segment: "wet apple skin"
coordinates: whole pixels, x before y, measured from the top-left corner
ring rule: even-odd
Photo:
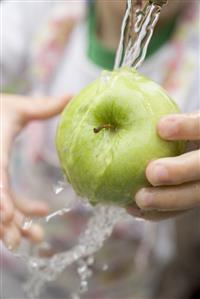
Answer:
[[[145,170],[149,161],[163,157],[174,156],[182,154],[185,148],[185,143],[181,141],[167,141],[163,140],[158,136],[156,128],[157,124],[161,117],[165,115],[179,112],[177,105],[173,102],[164,90],[157,84],[130,68],[125,68],[110,72],[103,72],[100,78],[88,86],[67,105],[61,117],[57,131],[56,139],[56,143],[60,164],[68,180],[72,185],[77,194],[89,200],[93,204],[101,202],[114,203],[125,206],[133,202],[135,193],[141,188],[149,185],[145,175]],[[99,128],[104,125],[110,125],[95,132],[94,128]]]

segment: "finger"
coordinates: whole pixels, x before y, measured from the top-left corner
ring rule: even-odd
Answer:
[[[160,121],[158,125],[158,132],[161,137],[168,140],[199,140],[200,138],[200,112],[196,112],[198,113],[184,114],[175,114],[163,117]]]
[[[146,172],[146,176],[149,182],[154,186],[171,185],[175,185],[182,184],[186,182],[195,181],[200,180],[200,151],[193,151],[195,152],[190,152],[177,157],[168,158],[164,158],[153,161],[147,166]]]
[[[0,217],[1,223],[6,224],[12,221],[14,214],[14,209],[11,197],[9,193],[5,190],[4,189],[1,193],[0,208]]]
[[[141,189],[135,196],[135,200],[137,204],[141,209],[148,210],[170,211],[174,211],[194,208],[200,205],[200,182],[191,183],[185,184],[178,186],[145,188]]]
[[[15,222],[16,226],[20,231],[22,235],[30,240],[35,243],[38,243],[42,241],[44,237],[44,233],[42,227],[37,224],[31,224],[30,227],[27,228],[23,227],[24,220],[25,218],[23,214],[18,211],[16,211],[15,216]]]
[[[4,232],[4,236],[3,240],[6,246],[9,250],[12,250],[16,248],[19,244],[21,239],[21,235],[18,228],[17,228],[13,222],[5,228]]]
[[[36,216],[41,217],[47,215],[49,210],[48,207],[48,206],[45,202],[41,202],[36,200],[30,200],[19,198],[15,198],[15,200],[14,202],[16,207],[21,213],[26,215],[27,216]]]
[[[24,113],[24,117],[27,121],[32,120],[46,119],[54,116],[60,113],[71,99],[71,96],[65,96],[58,99],[53,98],[39,99],[35,99],[34,102],[33,102],[26,100],[26,104],[23,109]]]
[[[127,212],[134,217],[149,221],[160,221],[165,220],[179,216],[186,212],[187,211],[164,211],[162,212],[154,210],[150,211],[143,210],[138,208],[139,209],[132,208],[131,205],[128,209],[127,207]]]
[[[32,242],[37,243],[39,243],[43,241],[44,237],[44,231],[41,226],[37,224],[33,224],[30,229],[26,230],[23,229],[22,231],[22,235],[25,237],[29,238]]]
[[[6,223],[10,222],[12,220],[14,208],[13,210],[13,201],[11,193],[10,194],[9,183],[10,183],[8,171],[8,158],[6,158],[6,153],[5,155],[1,155],[0,164],[0,218],[1,222]],[[5,156],[5,160],[4,158]]]
[[[3,225],[0,224],[0,239],[2,239],[4,235],[4,229]]]

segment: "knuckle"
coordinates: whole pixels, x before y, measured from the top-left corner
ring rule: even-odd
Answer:
[[[44,232],[41,226],[37,224],[34,224],[31,229],[30,232],[30,239],[35,243],[40,243],[44,238]]]

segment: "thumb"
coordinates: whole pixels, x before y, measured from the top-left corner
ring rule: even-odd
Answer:
[[[34,120],[38,120],[47,119],[56,115],[62,112],[62,111],[68,103],[72,97],[71,95],[67,95],[57,99],[49,97],[49,98],[36,99],[33,101],[26,101],[26,104],[24,108],[25,116],[25,117],[27,121]]]

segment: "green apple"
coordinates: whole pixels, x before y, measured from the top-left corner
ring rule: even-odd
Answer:
[[[121,205],[127,205],[133,201],[134,195],[141,187],[148,186],[149,184],[145,176],[145,170],[148,163],[151,160],[169,156],[175,156],[181,154],[184,149],[184,143],[180,141],[174,142],[162,140],[157,134],[156,127],[160,118],[164,115],[178,112],[179,110],[175,103],[171,100],[164,90],[158,85],[140,74],[136,70],[129,68],[123,68],[112,72],[104,71],[99,79],[88,86],[67,105],[61,117],[57,132],[56,141],[58,154],[62,168],[68,180],[71,184],[78,195],[85,197],[93,204],[101,202],[114,203]]]

